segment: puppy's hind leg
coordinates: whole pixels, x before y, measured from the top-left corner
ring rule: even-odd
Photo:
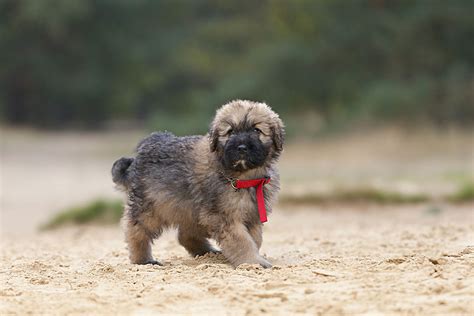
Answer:
[[[129,256],[131,263],[138,264],[154,264],[161,265],[161,263],[153,259],[151,248],[152,238],[145,227],[144,227],[139,223],[132,220],[126,219],[125,222],[125,235],[129,250]],[[157,237],[161,234],[161,230],[157,233],[155,233],[153,237]]]
[[[201,256],[207,253],[219,253],[219,251],[213,248],[209,242],[205,233],[198,229],[194,227],[185,226],[181,226],[178,231],[178,241],[189,253],[193,257],[197,256]]]

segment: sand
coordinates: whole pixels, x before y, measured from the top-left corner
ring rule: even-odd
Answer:
[[[191,314],[244,315],[267,314],[276,315],[305,314],[422,314],[474,314],[474,235],[473,204],[460,206],[445,205],[438,209],[427,206],[328,205],[323,207],[278,208],[265,226],[263,252],[274,265],[271,269],[263,269],[257,266],[245,265],[233,270],[220,255],[191,258],[177,243],[173,232],[167,234],[154,245],[154,253],[164,266],[139,266],[129,264],[121,230],[117,227],[72,227],[50,232],[26,234],[22,236],[4,235],[1,240],[0,277],[0,314]]]
[[[213,314],[217,315],[366,314],[440,315],[453,314],[474,315],[474,205],[400,205],[388,206],[364,205],[324,205],[312,207],[277,206],[265,227],[262,251],[275,266],[267,271],[257,266],[230,267],[221,256],[190,257],[176,241],[174,232],[168,233],[154,245],[154,254],[165,266],[138,266],[129,264],[121,230],[116,226],[74,227],[37,234],[36,228],[62,209],[87,203],[96,198],[120,198],[110,179],[110,166],[117,157],[130,154],[144,132],[105,133],[75,132],[63,133],[0,129],[0,297],[0,314],[87,314]],[[408,193],[425,193],[436,197],[454,192],[463,181],[473,180],[474,154],[472,147],[472,132],[440,131],[402,131],[397,129],[312,140],[312,142],[287,144],[281,160],[282,194],[324,192],[348,186],[369,186]]]

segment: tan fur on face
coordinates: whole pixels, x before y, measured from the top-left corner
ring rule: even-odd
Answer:
[[[211,130],[210,134],[211,140],[211,150],[215,148],[217,142],[224,143],[229,139],[228,131],[243,121],[247,121],[251,125],[261,130],[262,132],[259,137],[263,144],[273,140],[278,151],[281,150],[283,139],[283,131],[284,125],[279,117],[267,104],[245,100],[236,100],[228,103],[217,110],[216,115],[211,125]]]

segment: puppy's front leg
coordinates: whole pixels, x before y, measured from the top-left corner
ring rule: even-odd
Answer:
[[[248,229],[249,233],[255,242],[258,249],[260,249],[262,244],[262,224],[257,224],[250,226]]]
[[[216,234],[216,239],[222,249],[222,254],[228,259],[231,264],[235,267],[243,263],[258,264],[265,268],[270,268],[271,264],[265,259],[259,255],[257,246],[255,242],[244,225],[240,223],[231,223],[221,228],[223,229]]]

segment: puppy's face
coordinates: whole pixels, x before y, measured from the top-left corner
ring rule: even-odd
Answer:
[[[263,103],[259,103],[237,100],[229,103],[220,108],[217,112],[214,120],[211,125],[210,134],[210,147],[212,152],[215,152],[225,169],[239,172],[260,167],[270,162],[278,157],[282,149],[284,133],[282,122],[276,113],[272,111],[270,107]]]

